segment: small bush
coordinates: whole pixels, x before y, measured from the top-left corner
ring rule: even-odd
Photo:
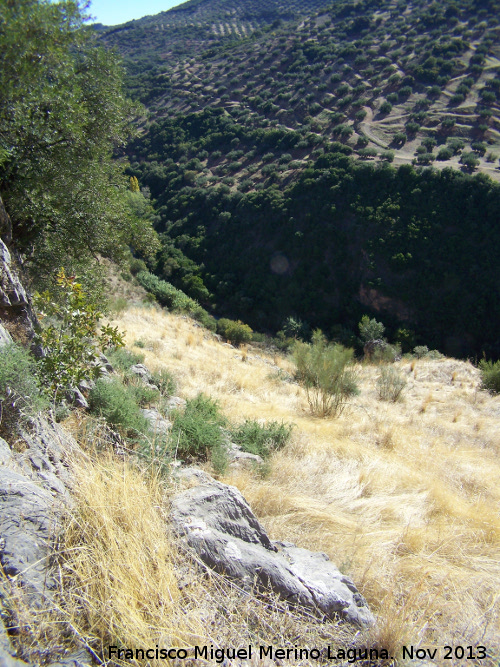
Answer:
[[[134,439],[147,433],[149,429],[149,423],[142,414],[136,401],[134,387],[125,387],[118,378],[110,379],[99,379],[89,394],[89,405],[92,412],[106,419],[108,423],[121,431],[127,436]]]
[[[401,400],[402,394],[406,386],[407,382],[395,367],[387,366],[382,368],[381,372],[377,380],[377,389],[380,400],[395,402]]]
[[[175,378],[172,373],[168,370],[163,368],[152,373],[152,382],[159,388],[160,392],[163,396],[171,396],[175,395],[177,388],[177,383]]]
[[[142,260],[141,259],[133,258],[130,262],[129,266],[131,274],[135,276],[138,273],[142,271],[147,271],[147,267],[146,263]]]
[[[385,331],[385,326],[381,323],[375,320],[375,318],[370,319],[368,315],[364,315],[358,325],[360,333],[360,337],[363,343],[366,343],[373,340],[377,340],[382,339]]]
[[[445,355],[444,355],[440,352],[439,351],[434,349],[435,350],[431,350],[427,353],[426,357],[431,360],[438,360],[443,359]]]
[[[202,307],[198,307],[192,312],[191,317],[198,322],[207,329],[212,332],[216,332],[217,328],[217,322],[215,318],[211,315],[204,309]]]
[[[362,148],[358,150],[358,153],[361,158],[366,159],[374,158],[378,155],[378,151],[375,148],[371,147],[365,147],[367,148]]]
[[[137,378],[128,385],[127,389],[132,395],[136,403],[141,407],[147,407],[151,404],[157,402],[160,396],[159,390],[149,386],[145,385],[143,381]]]
[[[286,424],[275,421],[268,422],[262,425],[258,422],[254,420],[247,420],[231,433],[232,439],[245,451],[265,458],[273,452],[282,448],[286,445],[289,440],[293,428],[293,424]]]
[[[11,428],[19,418],[32,416],[48,406],[48,401],[40,388],[36,370],[36,362],[27,350],[16,344],[12,343],[0,346],[0,424],[5,428]]]
[[[376,347],[373,352],[371,356],[371,361],[374,363],[392,363],[396,361],[401,358],[401,345],[397,343],[393,345],[388,344],[384,346]]]
[[[312,414],[319,417],[338,416],[342,413],[350,397],[359,393],[356,380],[356,376],[352,368],[354,354],[352,349],[348,349],[339,344],[329,344],[321,331],[317,329],[312,336],[312,344],[297,342],[294,347],[293,355],[297,368],[296,379],[305,388],[310,409]]]
[[[445,161],[451,159],[452,156],[453,158],[453,152],[451,148],[447,147],[442,147],[439,151],[437,155],[437,160],[441,161]]]
[[[500,360],[496,362],[491,361],[487,361],[484,359],[479,362],[479,367],[481,374],[481,387],[491,393],[497,394],[500,393]]]
[[[188,400],[184,411],[175,413],[171,434],[171,446],[173,451],[184,460],[211,460],[217,472],[222,472],[227,458],[223,429],[227,425],[227,421],[220,411],[218,402],[200,393],[195,399]]]
[[[107,353],[108,358],[112,366],[116,369],[124,373],[128,372],[131,367],[144,361],[145,355],[139,352],[134,352],[123,348],[119,348]]]
[[[389,150],[387,151],[381,151],[380,156],[381,160],[391,163],[394,161],[395,155],[394,151]]]
[[[95,379],[100,376],[99,360],[101,351],[111,347],[123,347],[123,334],[109,325],[101,325],[99,331],[99,322],[102,315],[91,301],[88,295],[74,276],[67,277],[62,267],[56,277],[56,289],[54,293],[46,292],[34,294],[34,300],[42,326],[37,328],[34,342],[45,350],[45,354],[38,362],[38,373],[45,387],[55,398],[58,392],[77,386],[81,381]]]
[[[217,331],[221,336],[235,345],[239,345],[250,342],[252,339],[252,329],[247,325],[238,320],[237,322],[226,318],[221,318],[217,323]]]
[[[414,356],[418,358],[419,359],[424,357],[428,354],[429,350],[427,346],[425,345],[421,345],[423,346],[416,346],[413,351]]]

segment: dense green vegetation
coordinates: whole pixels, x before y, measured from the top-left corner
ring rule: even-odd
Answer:
[[[96,43],[92,32],[85,28],[84,19],[77,3],[70,0],[54,4],[41,0],[21,0],[0,3],[0,192],[12,220],[14,246],[25,253],[33,276],[49,281],[54,269],[63,265],[72,270],[93,264],[98,253],[119,259],[127,254],[129,245],[146,255],[154,253],[158,245],[151,228],[152,210],[140,193],[128,193],[128,182],[123,173],[123,164],[114,158],[115,153],[132,134],[132,122],[140,109],[125,98],[122,87],[122,71],[115,58]]]
[[[418,341],[457,355],[481,353],[498,354],[496,333],[500,315],[497,258],[499,243],[500,186],[485,177],[447,169],[441,171],[358,162],[349,157],[349,147],[332,143],[297,179],[281,189],[271,180],[264,189],[248,192],[235,191],[222,184],[216,187],[186,183],[184,168],[190,164],[135,162],[130,169],[151,189],[161,221],[157,227],[164,244],[156,265],[157,274],[189,292],[189,276],[201,277],[208,291],[215,296],[218,312],[242,319],[254,328],[277,331],[291,314],[347,343],[363,312],[379,313],[393,338],[398,328],[412,329]],[[180,119],[175,129],[203,127],[204,121],[213,122],[215,111]],[[262,133],[258,151],[267,151],[272,142],[285,143],[293,139],[283,132]],[[227,130],[219,145],[239,130],[224,116]],[[211,142],[214,134],[200,131],[201,142]]]
[[[500,63],[498,1],[477,4],[472,0],[391,4],[386,0],[251,3],[233,0],[191,1],[172,11],[108,30],[99,27],[99,36],[124,54],[129,92],[149,106],[149,119],[123,96],[121,67],[97,43],[74,2],[54,4],[33,0],[1,8],[0,190],[13,220],[15,245],[26,254],[32,275],[43,282],[60,264],[79,272],[101,254],[123,260],[130,251],[147,261],[131,261],[136,279],[165,307],[186,312],[230,340],[246,342],[254,330],[272,333],[285,329],[291,317],[307,331],[319,327],[331,338],[348,345],[357,344],[357,324],[363,314],[376,315],[405,350],[421,343],[457,355],[499,355],[497,332],[500,319],[497,278],[499,187],[475,169],[495,175],[499,135]],[[130,137],[133,119],[141,121],[141,134]],[[125,154],[130,163],[123,175]]]
[[[499,321],[497,276],[499,188],[475,170],[497,176],[500,79],[499,5],[493,0],[480,5],[472,0],[391,4],[387,1],[270,3],[266,13],[259,3],[216,0],[210,4],[189,2],[176,10],[103,32],[101,37],[124,54],[130,93],[147,104],[152,116],[142,135],[128,145],[129,173],[151,191],[162,248],[149,270],[219,316],[248,323],[254,330],[276,333],[291,316],[347,345],[357,344],[357,324],[364,313],[377,316],[407,351],[420,343],[457,355],[500,354],[496,333]],[[244,28],[251,11],[258,26]]]
[[[374,150],[391,148],[408,150],[420,164],[432,164],[434,145],[443,144],[451,133],[466,138],[468,144],[490,144],[489,163],[494,163],[499,155],[497,128],[499,82],[498,3],[491,0],[480,6],[471,0],[449,0],[439,3],[422,0],[395,5],[385,0],[360,2],[316,0],[305,3],[288,2],[268,3],[219,0],[209,3],[188,2],[180,8],[103,32],[103,40],[123,53],[129,74],[128,83],[132,94],[143,101],[158,116],[184,114],[214,106],[239,115],[240,121],[255,127],[284,126],[325,138],[341,137],[360,149],[365,160],[375,157]],[[442,151],[440,160],[448,160],[447,153]],[[254,23],[245,27],[246,18]]]

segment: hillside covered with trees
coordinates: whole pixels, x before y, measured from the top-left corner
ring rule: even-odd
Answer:
[[[457,356],[498,355],[498,247],[500,124],[500,47],[497,3],[460,0],[441,3],[415,2],[410,5],[387,2],[283,3],[279,5],[220,1],[209,3],[188,2],[173,10],[108,30],[100,26],[100,38],[123,54],[129,92],[148,107],[150,115],[139,136],[127,145],[128,172],[150,191],[163,248],[149,268],[218,315],[239,318],[259,330],[276,333],[290,315],[344,342],[352,341],[363,312],[382,319],[404,347],[425,343]]]

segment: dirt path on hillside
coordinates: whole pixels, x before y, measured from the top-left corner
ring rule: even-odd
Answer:
[[[364,120],[360,124],[360,128],[362,132],[371,142],[380,147],[384,149],[388,149],[389,145],[374,134],[373,129],[373,111],[370,106],[363,107],[367,114]]]

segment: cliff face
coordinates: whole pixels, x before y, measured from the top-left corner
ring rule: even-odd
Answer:
[[[10,219],[0,197],[0,344],[14,340],[27,344],[33,337],[34,329],[37,322],[36,315],[33,309],[30,298],[21,281],[13,256],[8,247],[12,239],[12,228]]]
[[[1,196],[0,198],[0,238],[4,240],[7,245],[11,244],[12,236],[12,227],[9,215],[6,211]]]

